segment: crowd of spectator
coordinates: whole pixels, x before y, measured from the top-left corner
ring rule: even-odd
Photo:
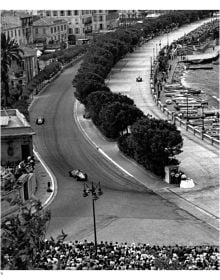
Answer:
[[[158,246],[146,244],[134,243],[130,244],[124,243],[100,242],[97,246],[97,253],[96,255],[95,247],[93,242],[81,241],[69,242],[62,240],[46,240],[35,257],[35,269],[48,270],[55,270],[59,269],[64,270],[219,270],[219,247],[206,245],[200,246],[181,246],[177,245],[173,246]]]
[[[219,20],[217,19],[213,21],[211,21],[200,26],[177,40],[177,43],[180,44],[187,44],[200,43],[205,41],[210,36],[214,29],[218,27],[219,25]]]
[[[35,160],[33,156],[29,156],[26,160],[23,160],[19,162],[15,163],[7,163],[4,167],[3,164],[0,166],[1,184],[1,190],[4,191],[10,191],[17,186],[16,185],[18,179],[21,175],[26,174],[33,173],[35,165]]]

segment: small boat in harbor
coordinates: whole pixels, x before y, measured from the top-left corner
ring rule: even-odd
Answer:
[[[212,70],[213,68],[213,66],[211,65],[190,65],[192,66],[188,66],[187,70]]]

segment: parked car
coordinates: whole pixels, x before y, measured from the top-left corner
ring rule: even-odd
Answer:
[[[88,175],[80,170],[81,169],[76,169],[78,170],[73,170],[69,171],[69,176],[74,178],[78,181],[87,181],[88,179]]]
[[[136,79],[136,82],[142,82],[142,77],[138,76]]]
[[[41,125],[45,123],[45,119],[44,118],[39,116],[36,120],[36,124],[39,125]]]

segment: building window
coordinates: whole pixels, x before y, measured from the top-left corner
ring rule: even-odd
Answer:
[[[68,16],[72,16],[72,11],[68,10],[67,13]]]
[[[60,35],[58,35],[58,40],[60,40]]]
[[[21,33],[19,29],[18,31],[18,35],[21,36]]]
[[[54,40],[56,41],[56,36],[54,36]]]
[[[99,29],[102,30],[103,28],[103,24],[99,24]]]
[[[35,34],[38,34],[38,28],[35,29]]]
[[[11,37],[13,37],[13,29],[11,32]]]
[[[65,14],[63,10],[60,11],[60,16],[64,16]]]
[[[63,25],[61,25],[61,31],[63,31]]]
[[[102,13],[102,10],[99,10],[99,13]]]
[[[78,11],[76,9],[74,12],[75,17],[76,16],[78,15]]]
[[[53,33],[53,27],[51,27],[51,33]]]
[[[54,32],[56,32],[56,27],[54,27]]]
[[[53,16],[57,16],[58,15],[57,11],[53,11]]]
[[[15,36],[17,36],[17,32],[16,29],[14,30]]]
[[[60,31],[60,26],[57,26],[57,30]]]
[[[46,34],[46,30],[47,29],[43,28],[43,34]]]
[[[66,32],[64,35],[64,39],[66,39]]]
[[[66,30],[66,25],[64,25],[64,30]]]
[[[102,21],[103,19],[103,17],[101,16],[99,16],[99,21]]]
[[[79,28],[75,28],[75,34],[79,34]]]
[[[51,11],[46,11],[46,16],[50,17],[51,15]]]

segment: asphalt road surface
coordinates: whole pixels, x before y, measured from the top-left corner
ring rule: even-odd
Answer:
[[[73,115],[74,97],[73,93],[72,80],[79,67],[79,63],[61,74],[47,89],[44,93],[37,97],[30,110],[31,124],[36,133],[33,140],[36,148],[57,179],[58,189],[57,195],[49,207],[52,212],[52,218],[46,237],[56,237],[62,229],[68,234],[67,240],[93,240],[92,197],[83,198],[83,183],[70,178],[68,174],[68,170],[80,168],[88,174],[89,182],[100,183],[104,193],[96,202],[97,237],[99,241],[104,240],[113,241],[142,242],[152,244],[200,244],[204,243],[211,244],[218,244],[218,235],[217,231],[196,219],[194,217],[153,193],[145,187],[117,169],[109,162],[104,159],[85,138],[75,122]],[[41,126],[35,126],[36,116],[43,116],[47,122]]]

